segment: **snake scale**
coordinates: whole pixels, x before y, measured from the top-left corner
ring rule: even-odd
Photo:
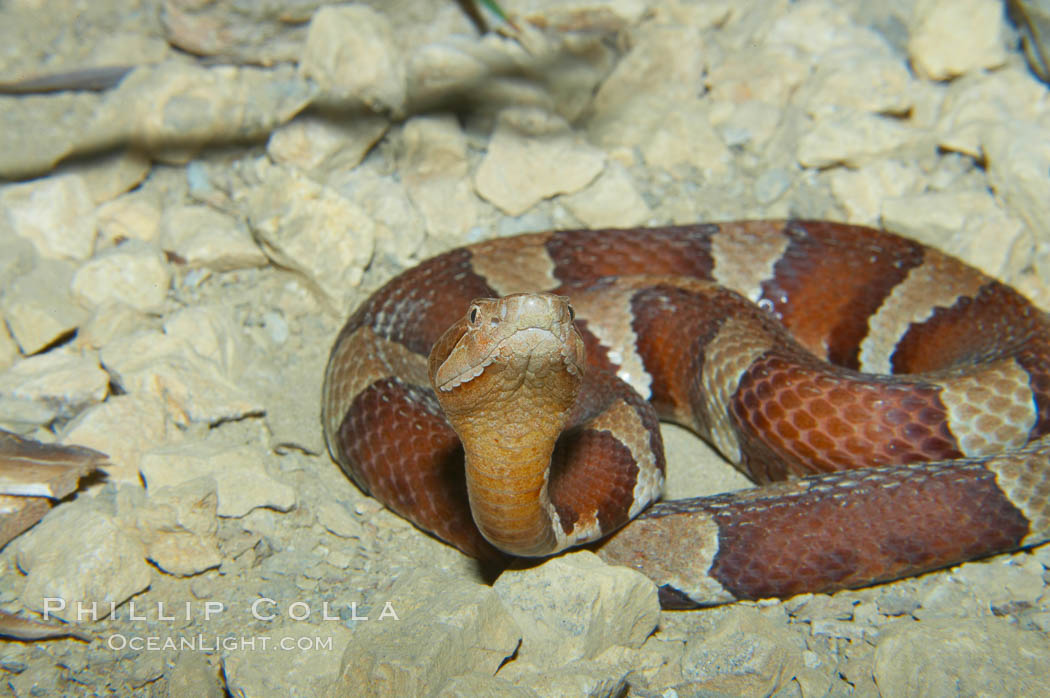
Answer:
[[[635,567],[655,581],[665,608],[687,607],[868,585],[1046,541],[1050,531],[1050,319],[1019,293],[936,250],[885,231],[825,221],[744,221],[658,228],[553,231],[496,239],[449,251],[404,272],[379,289],[350,316],[332,348],[325,379],[322,418],[330,455],[360,487],[423,529],[480,559],[552,554],[587,543],[609,562]],[[682,424],[708,441],[759,486],[718,496],[659,502],[665,462],[657,422],[662,419]]]

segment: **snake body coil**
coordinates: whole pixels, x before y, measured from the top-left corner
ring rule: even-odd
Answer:
[[[660,585],[664,606],[677,607],[867,585],[1050,539],[1050,320],[1016,291],[937,251],[889,233],[857,226],[823,222],[748,221],[665,228],[560,231],[494,240],[450,251],[407,271],[380,288],[348,319],[332,350],[324,385],[323,422],[330,453],[356,483],[398,513],[473,556],[544,555],[617,532],[598,552],[608,560],[637,567]],[[737,493],[655,504],[663,481],[664,460],[657,419],[673,420],[696,431],[761,487]]]

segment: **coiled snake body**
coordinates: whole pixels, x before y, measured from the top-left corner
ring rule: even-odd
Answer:
[[[933,249],[886,232],[829,222],[747,221],[667,228],[559,231],[492,240],[441,254],[396,277],[371,296],[348,320],[331,351],[324,387],[323,422],[330,453],[358,485],[413,522],[477,558],[545,555],[619,531],[597,551],[609,561],[635,566],[659,584],[664,606],[678,607],[867,585],[1050,539],[1050,444],[1050,320],[1014,290]],[[657,419],[673,420],[694,430],[761,486],[737,493],[657,504],[665,466]]]

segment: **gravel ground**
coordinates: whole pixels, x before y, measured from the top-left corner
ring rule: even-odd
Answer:
[[[327,457],[319,425],[320,381],[330,345],[348,311],[392,275],[434,252],[493,236],[560,227],[634,226],[761,217],[813,217],[884,226],[961,257],[1050,307],[1050,110],[1046,86],[1030,73],[1015,29],[996,0],[843,1],[505,0],[515,24],[484,33],[459,3],[416,0],[335,5],[306,0],[279,3],[17,0],[0,5],[0,179],[0,380],[0,426],[38,439],[87,445],[111,455],[107,470],[0,552],[0,607],[16,614],[80,622],[92,639],[0,643],[0,684],[16,695],[918,695],[1036,695],[1050,660],[1050,548],[1007,555],[869,589],[684,612],[659,612],[651,584],[578,552],[488,584],[473,562],[391,514],[356,489]],[[679,429],[667,428],[671,498],[748,486],[701,442]]]

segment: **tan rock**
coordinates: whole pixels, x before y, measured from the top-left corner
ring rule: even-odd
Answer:
[[[61,259],[84,260],[90,257],[94,248],[96,233],[95,204],[83,179],[75,174],[43,178],[25,183],[8,185],[0,188],[0,215],[5,215],[15,233],[31,241],[41,256]]]
[[[316,12],[310,24],[305,47],[299,63],[300,74],[317,82],[321,87],[324,101],[340,104],[362,103],[373,110],[400,113],[404,107],[406,91],[405,69],[392,35],[392,28],[384,15],[363,4],[323,7]]]
[[[327,695],[326,691],[339,674],[341,657],[345,649],[358,635],[357,629],[347,628],[341,620],[323,620],[317,625],[310,622],[286,620],[267,624],[267,633],[283,639],[292,647],[314,647],[314,651],[290,651],[283,661],[275,662],[270,654],[244,645],[225,653],[222,661],[226,687],[231,694],[246,696],[276,694],[293,696],[305,694],[318,696]],[[352,695],[368,695],[372,688],[369,684],[357,685]],[[320,614],[322,609],[311,608],[311,615]]]
[[[103,346],[101,360],[114,381],[127,393],[144,393],[160,399],[172,420],[183,425],[193,422],[213,423],[264,411],[263,407],[254,395],[236,381],[220,355],[205,356],[199,353],[186,340],[153,330],[145,330],[119,338]]]
[[[682,662],[682,673],[692,689],[735,696],[768,696],[783,688],[802,667],[802,651],[805,647],[804,641],[789,630],[786,624],[769,619],[756,609],[739,607],[730,609],[710,632],[688,638]]]
[[[466,140],[454,116],[420,116],[406,121],[401,134],[403,147],[399,162],[408,195],[425,218],[427,232],[435,236],[455,239],[463,236],[476,222],[478,214],[478,201],[470,185],[467,155]]]
[[[161,215],[159,206],[148,196],[136,192],[119,197],[100,206],[98,210],[98,221],[100,242],[107,246],[114,246],[125,240],[135,239],[147,242],[154,242],[159,235]]]
[[[1007,619],[989,618],[969,620],[947,619],[916,622],[902,621],[881,637],[875,652],[873,673],[880,693],[885,696],[928,695],[1038,695],[1045,690],[1045,668],[1050,659],[1050,641],[1038,631],[1020,629]]]
[[[142,456],[140,471],[150,494],[161,488],[178,486],[196,478],[213,477],[216,483],[217,501],[217,515],[224,517],[240,518],[259,506],[288,512],[295,504],[296,498],[294,489],[269,475],[264,464],[266,457],[264,450],[256,446],[238,446],[215,441],[189,441],[184,443],[157,447]]]
[[[95,352],[82,352],[65,347],[22,359],[0,375],[0,412],[6,421],[22,421],[29,423],[45,424],[57,417],[68,418],[103,400],[108,392],[109,375],[100,368]]]
[[[61,505],[48,514],[38,525],[12,543],[19,566],[28,576],[20,601],[28,608],[40,611],[49,610],[51,614],[68,622],[91,622],[109,616],[111,602],[118,605],[149,586],[152,575],[142,544],[122,528],[113,517],[78,502]]]
[[[628,568],[608,566],[590,551],[568,553],[529,570],[509,570],[503,573],[493,586],[523,633],[523,643],[517,655],[523,660],[540,667],[560,666],[578,659],[594,658],[609,648],[618,645],[638,648],[658,624],[659,606],[655,585],[641,574]]]
[[[667,170],[672,170],[680,166],[693,167],[705,174],[723,174],[728,171],[732,156],[721,137],[711,126],[707,111],[700,100],[692,99],[665,104],[658,128],[654,128],[651,133],[641,144],[641,150],[647,164]]]
[[[217,527],[217,485],[213,477],[206,476],[169,487],[150,488],[148,503],[136,512],[136,528],[146,548],[147,557],[163,571],[176,576],[190,576],[218,566],[222,561],[216,535]]]
[[[835,168],[827,174],[832,195],[846,213],[848,222],[870,225],[879,225],[882,204],[885,199],[920,194],[926,179],[918,167],[896,160],[887,159],[877,161],[856,169]]]
[[[167,435],[165,411],[159,398],[148,394],[112,395],[103,403],[90,407],[82,413],[68,426],[63,438],[65,443],[81,445],[106,453],[110,459],[102,467],[108,480],[141,487],[139,471],[142,455],[147,451],[166,441]]]
[[[924,0],[917,4],[911,22],[908,50],[913,65],[919,75],[936,80],[944,80],[973,71],[1001,66],[1006,60],[1004,41],[1006,31],[1002,4],[993,0]]]
[[[519,215],[543,199],[556,195],[578,191],[594,180],[604,167],[604,155],[570,129],[565,120],[540,110],[508,109],[501,113],[495,130],[490,140],[487,153],[475,175],[475,188],[479,194],[509,215]]]
[[[72,264],[61,260],[41,259],[33,270],[17,279],[4,290],[0,306],[8,328],[24,355],[35,353],[77,328],[87,317],[88,313],[74,302],[69,290],[74,268]]]
[[[343,656],[341,674],[328,692],[332,695],[392,696],[423,695],[437,691],[453,677],[473,672],[492,676],[517,647],[521,636],[514,621],[492,588],[460,579],[438,568],[419,568],[404,574],[383,597],[385,605],[378,605],[369,612],[369,621],[359,621]]]
[[[110,301],[120,302],[142,311],[156,311],[162,307],[167,297],[172,277],[172,272],[160,250],[153,245],[136,240],[130,240],[125,243],[102,252],[82,266],[75,274],[72,281],[72,291],[80,300],[89,306],[97,306]]]
[[[298,271],[313,282],[333,307],[344,308],[355,287],[359,284],[365,267],[371,259],[374,247],[375,223],[355,204],[334,190],[312,181],[300,173],[260,161],[255,168],[260,182],[244,192],[244,202],[254,234],[268,256],[281,266]]]
[[[986,190],[974,190],[925,194],[888,198],[883,201],[881,213],[882,223],[888,228],[952,254],[994,276],[1008,279],[1030,263],[1033,247],[1032,237],[1024,228],[1021,222],[1002,209],[995,199]]]
[[[799,139],[796,154],[798,162],[804,167],[821,168],[842,164],[858,166],[898,148],[916,139],[917,135],[905,126],[880,116],[846,110],[841,110],[818,119]]]
[[[640,225],[648,219],[651,214],[649,207],[638,192],[625,168],[617,163],[610,163],[600,176],[587,188],[574,194],[564,196],[561,200],[570,211],[587,226],[595,228],[610,227],[630,227]]]
[[[390,123],[386,117],[372,114],[356,114],[349,119],[344,116],[331,117],[315,114],[305,114],[274,130],[267,143],[267,152],[274,161],[280,164],[292,166],[307,172],[325,173],[352,169],[358,165],[373,146],[388,130]]]
[[[168,207],[162,215],[159,245],[167,252],[173,252],[190,267],[202,267],[216,271],[230,271],[235,269],[265,266],[269,261],[255,243],[249,231],[233,217],[207,206],[198,205]]]
[[[807,113],[817,116],[839,109],[885,114],[905,114],[912,106],[912,77],[906,65],[889,51],[877,52],[861,47],[844,47],[823,54],[809,79],[802,84],[794,99],[794,103],[804,105]]]

